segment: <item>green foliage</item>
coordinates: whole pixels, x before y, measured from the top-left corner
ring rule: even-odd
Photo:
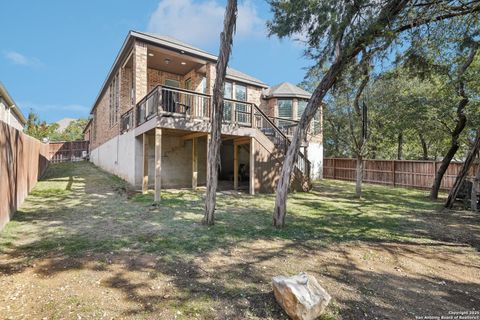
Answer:
[[[461,147],[455,158],[460,159],[465,155],[474,136],[476,128],[480,127],[479,106],[480,88],[477,80],[480,75],[480,60],[478,55],[466,72],[462,73],[463,66],[473,48],[477,46],[478,36],[477,24],[467,23],[478,14],[470,16],[459,17],[414,29],[406,34],[399,35],[398,40],[387,47],[377,47],[370,50],[374,67],[371,71],[371,80],[365,89],[361,99],[368,107],[369,126],[368,157],[394,159],[401,157],[405,159],[437,159],[442,157],[450,146],[451,134],[456,123],[458,103],[460,99],[458,88],[460,81],[464,81],[466,94],[470,99],[465,111],[467,118],[467,126],[460,138]],[[325,156],[354,157],[356,149],[355,139],[359,136],[361,127],[352,105],[362,76],[359,57],[349,65],[335,84],[334,89],[324,100],[327,104],[324,110],[324,132]],[[315,89],[325,73],[325,66],[316,66],[310,70],[305,79],[300,85],[311,92]]]
[[[83,130],[88,122],[88,119],[78,119],[73,121],[67,126],[63,132],[58,132],[59,125],[57,123],[49,124],[45,121],[41,120],[37,114],[32,111],[30,111],[28,115],[27,123],[25,127],[25,133],[31,136],[40,140],[46,139],[52,141],[68,141],[83,140]]]
[[[71,141],[82,140],[84,139],[83,132],[84,129],[89,120],[85,119],[78,119],[71,122],[70,122],[63,132],[54,132],[49,138],[53,141]]]
[[[49,139],[55,132],[58,128],[58,124],[48,124],[44,121],[40,120],[38,115],[31,110],[28,115],[27,123],[25,129],[25,133],[31,136],[40,140]]]

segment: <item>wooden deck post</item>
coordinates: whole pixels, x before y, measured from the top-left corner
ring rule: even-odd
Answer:
[[[161,200],[161,167],[162,145],[162,129],[158,128],[155,128],[155,190],[154,201],[157,202]]]
[[[250,195],[254,195],[255,193],[255,139],[252,137],[250,141],[250,156],[249,181],[249,189]]]
[[[238,146],[236,142],[234,140],[233,149],[234,147],[233,152],[234,164],[233,168],[234,174],[234,190],[237,190],[238,188],[238,150]]]
[[[207,158],[206,165],[206,169],[205,167],[206,172],[208,172],[208,168],[210,165],[209,161],[208,160],[209,148],[210,138],[211,140],[211,135],[209,134],[207,134],[206,139],[206,160]]]
[[[196,191],[198,184],[198,160],[197,143],[198,139],[193,137],[192,142],[192,189]]]
[[[148,135],[144,132],[142,136],[143,140],[143,172],[142,189],[142,193],[144,193],[144,194],[148,192]]]

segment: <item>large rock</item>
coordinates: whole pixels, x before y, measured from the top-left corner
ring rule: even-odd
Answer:
[[[291,277],[277,276],[272,279],[272,284],[275,297],[277,301],[291,318],[295,320],[313,320],[320,316],[324,311],[331,299],[330,295],[323,289],[314,277],[303,272]]]

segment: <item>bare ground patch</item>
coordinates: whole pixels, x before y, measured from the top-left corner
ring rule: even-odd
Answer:
[[[6,319],[251,319],[287,319],[275,302],[270,286],[271,276],[306,271],[315,275],[334,298],[325,319],[413,319],[417,316],[446,314],[450,311],[478,310],[480,305],[479,215],[459,211],[443,211],[438,203],[431,203],[418,191],[367,186],[365,199],[353,200],[351,184],[330,181],[322,182],[309,194],[293,194],[289,203],[290,214],[286,229],[278,231],[270,227],[272,196],[220,195],[217,225],[207,228],[200,224],[203,206],[200,193],[185,191],[165,192],[161,207],[151,207],[151,196],[140,196],[130,192],[124,183],[87,163],[53,165],[44,180],[38,184],[14,219],[0,234],[0,316]]]

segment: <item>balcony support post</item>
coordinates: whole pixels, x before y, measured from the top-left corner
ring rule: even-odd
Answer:
[[[195,191],[197,189],[198,183],[198,156],[197,147],[198,137],[197,139],[196,137],[192,139],[192,189]]]
[[[155,128],[155,183],[155,192],[154,201],[158,203],[161,199],[161,166],[162,144],[162,129],[158,128]]]
[[[233,152],[234,164],[233,168],[234,172],[234,190],[237,190],[238,188],[238,173],[239,169],[238,158],[238,145],[234,140],[233,149],[234,147]]]
[[[143,174],[142,185],[142,193],[145,194],[148,192],[148,136],[145,132],[142,136],[143,140],[143,165],[142,170]]]
[[[254,195],[255,193],[255,138],[252,137],[250,141],[250,155],[249,182],[249,191],[250,195]]]

